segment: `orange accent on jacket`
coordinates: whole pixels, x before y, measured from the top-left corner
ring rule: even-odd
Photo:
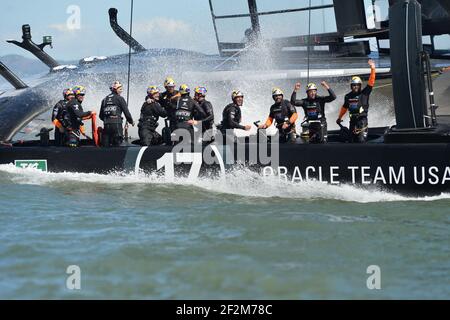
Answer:
[[[62,129],[63,127],[61,123],[58,119],[55,119],[54,121],[53,119],[53,123],[58,129]]]
[[[96,120],[96,113],[93,113],[92,116],[91,121],[92,125],[93,139],[96,146],[99,146],[100,144],[99,135],[99,131],[97,127]]]
[[[268,118],[265,123],[265,124],[267,127],[271,126],[273,122],[273,118],[272,117],[268,117]]]
[[[290,122],[291,124],[295,124],[295,123],[298,118],[298,113],[293,113],[291,117],[290,118]]]
[[[344,106],[342,106],[339,113],[339,119],[343,119],[341,118],[346,114],[347,110]]]
[[[375,83],[376,75],[376,70],[377,69],[373,68],[372,67],[371,72],[368,82],[368,85],[372,87],[374,87]]]

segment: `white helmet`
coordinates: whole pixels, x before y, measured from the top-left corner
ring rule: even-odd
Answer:
[[[356,76],[352,77],[351,81],[351,85],[362,85],[362,81],[360,77]]]
[[[306,92],[307,92],[311,90],[318,90],[317,85],[314,83],[309,83],[306,88]]]
[[[276,87],[272,89],[272,96],[274,96],[283,95],[284,97],[284,92],[279,88]]]
[[[234,90],[232,93],[231,98],[232,96],[232,100],[233,100],[238,97],[244,97],[244,94],[239,90]]]

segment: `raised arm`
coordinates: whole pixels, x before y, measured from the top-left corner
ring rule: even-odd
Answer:
[[[323,101],[327,103],[330,102],[334,101],[337,98],[335,93],[334,92],[327,83],[328,82],[322,81],[321,84],[329,93],[329,95],[325,97],[323,97]]]
[[[304,105],[304,101],[302,100],[297,100],[297,91],[300,90],[301,86],[301,84],[300,83],[296,83],[294,89],[294,90],[291,96],[291,101],[290,101],[293,106],[303,107]]]
[[[369,86],[373,88],[375,84],[376,76],[376,68],[375,63],[371,58],[368,62],[371,68],[371,73],[368,82],[368,86]]]

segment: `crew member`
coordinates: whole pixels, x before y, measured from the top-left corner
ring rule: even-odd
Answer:
[[[91,118],[94,113],[90,111],[84,112],[82,105],[86,92],[85,87],[81,86],[74,86],[73,91],[75,98],[69,101],[66,107],[67,111],[65,116],[66,130],[66,137],[68,146],[73,147],[79,146],[82,134],[84,135],[83,121]]]
[[[304,121],[308,122],[309,128],[309,143],[322,143],[327,141],[327,125],[325,113],[325,104],[333,101],[336,99],[336,95],[326,82],[324,81],[320,84],[329,92],[329,96],[317,96],[317,86],[313,83],[308,84],[306,89],[307,97],[297,101],[297,92],[301,87],[301,83],[296,83],[291,98],[291,105],[302,107],[304,110],[305,116]]]
[[[60,146],[64,145],[65,130],[64,125],[64,121],[63,119],[67,104],[70,100],[74,98],[73,92],[71,88],[63,89],[63,99],[58,102],[54,107],[52,113],[52,121],[55,125],[54,140],[55,146]]]
[[[259,129],[265,129],[271,126],[274,120],[279,131],[279,135],[280,143],[291,142],[296,142],[296,136],[295,123],[298,117],[296,109],[288,100],[284,99],[284,95],[283,91],[279,88],[274,88],[272,91],[272,97],[275,102],[270,108],[270,112],[268,118],[265,123],[259,126]]]
[[[375,62],[371,59],[367,62],[371,68],[371,73],[366,87],[362,91],[362,82],[361,78],[356,76],[351,79],[351,92],[346,95],[343,106],[342,106],[336,123],[339,124],[342,122],[342,118],[348,110],[350,118],[350,136],[351,134],[350,142],[362,143],[367,141],[368,133],[368,120],[369,98],[375,84],[376,72]]]
[[[167,114],[166,110],[163,108],[159,102],[160,98],[160,90],[155,86],[149,86],[147,90],[147,95],[146,102],[142,105],[140,117],[138,125],[139,131],[140,143],[145,146],[162,144],[163,140],[162,136],[156,131],[158,124],[159,117],[166,118]]]
[[[200,86],[194,89],[195,94],[194,95],[194,100],[197,102],[204,112],[206,116],[205,117],[201,117],[197,115],[196,116],[200,121],[201,119],[202,127],[202,131],[204,134],[207,130],[211,130],[213,126],[214,120],[214,115],[212,103],[206,100],[206,95],[207,91],[206,87]]]
[[[177,102],[180,97],[180,93],[175,89],[175,82],[173,78],[169,77],[164,80],[164,86],[166,91],[161,94],[159,102],[166,111],[167,112],[171,131],[175,130],[176,125],[177,121],[176,122],[175,112],[177,108]]]
[[[226,106],[223,111],[222,116],[222,121],[220,127],[220,129],[224,135],[226,130],[233,129],[239,129],[248,131],[251,129],[251,125],[241,125],[240,123],[242,118],[241,109],[244,100],[244,96],[242,92],[238,90],[234,90],[231,96],[233,102]]]
[[[185,129],[189,131],[191,135],[191,140],[193,137],[194,132],[193,127],[198,124],[197,119],[193,119],[196,117],[201,118],[206,118],[206,114],[196,101],[190,96],[190,88],[186,84],[182,84],[179,89],[180,98],[177,103],[175,114],[176,124],[175,129]]]
[[[123,112],[128,123],[134,126],[134,122],[125,100],[121,95],[123,91],[123,86],[119,81],[115,81],[110,88],[111,93],[102,100],[99,116],[104,123],[104,127],[102,133],[102,146],[107,147],[115,147],[121,145],[123,141],[122,113]]]

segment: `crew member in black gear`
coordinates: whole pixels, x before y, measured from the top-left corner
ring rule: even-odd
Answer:
[[[297,101],[297,92],[301,87],[301,83],[296,83],[294,90],[291,97],[291,105],[302,107],[304,110],[305,116],[304,120],[308,122],[309,130],[309,143],[322,143],[327,141],[327,125],[325,113],[325,104],[333,101],[336,99],[336,95],[326,82],[324,81],[320,84],[329,92],[329,96],[317,96],[317,86],[313,83],[308,84],[306,91],[307,97]]]
[[[180,97],[177,103],[177,107],[175,112],[176,124],[175,129],[185,129],[189,131],[191,137],[191,141],[193,141],[194,133],[193,125],[194,126],[198,124],[197,119],[193,119],[196,117],[201,118],[205,118],[206,114],[196,101],[190,96],[190,88],[186,84],[182,84],[179,89]]]
[[[233,102],[225,107],[222,114],[222,121],[219,128],[223,134],[226,134],[226,130],[239,129],[248,131],[251,129],[251,125],[241,125],[240,123],[242,118],[241,111],[241,106],[243,105],[244,97],[243,93],[237,89],[232,92],[232,100]]]
[[[70,100],[74,98],[73,90],[70,88],[63,90],[63,98],[65,99],[59,101],[54,107],[52,113],[52,122],[55,126],[54,133],[54,140],[55,146],[63,146],[65,141],[65,136],[64,113],[66,112],[66,108],[67,104]]]
[[[348,110],[350,117],[350,126],[349,130],[351,135],[350,142],[362,143],[367,141],[368,135],[368,120],[369,98],[375,84],[376,72],[375,62],[369,59],[368,63],[371,68],[371,72],[367,86],[361,91],[362,83],[361,78],[356,76],[351,79],[351,89],[352,91],[345,96],[345,100],[338,117],[335,123],[339,124],[342,122],[342,118]]]
[[[110,94],[102,100],[99,118],[103,121],[104,125],[102,133],[102,147],[113,147],[120,146],[123,141],[122,112],[124,114],[128,123],[134,126],[134,122],[125,100],[121,95],[123,91],[123,86],[119,81],[115,81],[111,87],[111,94]]]
[[[176,127],[176,123],[177,123],[175,114],[177,106],[178,99],[180,98],[180,94],[175,88],[175,82],[172,78],[168,77],[164,82],[164,86],[166,91],[160,94],[160,98],[159,102],[166,111],[168,115],[170,130],[172,133]]]
[[[163,139],[161,135],[156,131],[158,124],[159,117],[166,118],[167,114],[166,110],[160,105],[159,101],[160,97],[160,93],[159,89],[155,86],[149,86],[147,90],[147,95],[146,102],[142,105],[140,118],[138,125],[139,130],[140,144],[146,146],[155,145],[159,145],[163,143]]]
[[[81,134],[83,134],[83,121],[91,118],[94,113],[90,111],[84,112],[82,105],[86,92],[85,88],[82,86],[77,86],[73,88],[73,92],[75,96],[75,99],[73,99],[68,102],[66,107],[67,111],[64,120],[67,126],[66,129],[67,143],[69,147],[78,147],[81,139]]]
[[[211,103],[205,99],[207,91],[206,87],[204,87],[200,86],[195,88],[194,93],[195,91],[194,99],[199,105],[202,109],[206,115],[205,117],[201,117],[197,115],[195,115],[202,123],[202,132],[204,133],[209,130],[213,129],[214,120],[214,116],[213,107]]]
[[[279,88],[274,88],[272,91],[272,97],[275,102],[270,108],[270,113],[266,122],[258,127],[260,129],[265,129],[271,126],[274,121],[275,121],[277,129],[279,130],[279,139],[280,143],[292,142],[290,143],[296,142],[296,136],[295,123],[298,117],[296,109],[289,101],[284,99],[284,95],[283,91]]]

